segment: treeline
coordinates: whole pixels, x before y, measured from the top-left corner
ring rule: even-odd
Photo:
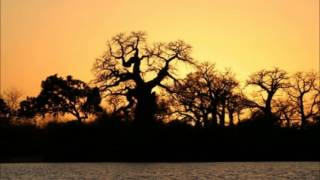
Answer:
[[[267,126],[296,127],[304,127],[317,125],[320,121],[320,98],[319,75],[315,72],[299,72],[292,74],[278,68],[267,70],[261,70],[251,74],[247,81],[241,84],[231,70],[221,72],[216,69],[215,65],[207,62],[199,64],[191,56],[191,46],[180,40],[167,43],[156,43],[149,45],[146,41],[146,34],[142,32],[132,32],[128,34],[121,33],[115,36],[109,41],[107,50],[102,57],[96,59],[92,70],[96,77],[89,85],[83,81],[75,79],[70,75],[65,78],[54,75],[47,77],[41,84],[41,93],[36,97],[28,97],[17,105],[17,96],[17,92],[9,93],[0,100],[0,114],[2,121],[13,119],[24,119],[29,120],[37,116],[45,117],[47,114],[55,116],[68,114],[73,116],[78,122],[83,122],[91,115],[98,115],[104,112],[111,116],[117,117],[124,121],[134,121],[142,125],[146,125],[161,121],[167,122],[178,121],[199,127],[218,126],[233,126],[242,122],[259,119],[261,123]],[[185,78],[179,79],[174,75],[178,73],[180,63],[191,65],[193,69]]]
[[[95,78],[89,84],[69,76],[60,78],[57,74],[47,77],[41,84],[41,90],[38,96],[27,98],[18,103],[21,96],[17,91],[9,92],[0,98],[1,138],[0,144],[4,151],[0,160],[9,161],[17,157],[35,158],[39,156],[40,160],[59,161],[81,160],[108,161],[135,161],[238,160],[319,160],[318,138],[320,125],[320,98],[319,75],[315,72],[298,72],[291,74],[279,68],[258,71],[251,74],[245,82],[239,82],[232,70],[218,71],[214,64],[198,62],[191,57],[191,46],[180,40],[167,43],[147,43],[145,32],[132,32],[128,34],[120,33],[107,42],[107,50],[101,57],[96,59],[92,68]],[[183,78],[178,78],[179,69],[184,63],[193,69]],[[48,118],[57,119],[48,123],[43,128],[37,128],[40,122]],[[73,121],[64,122],[60,119],[65,116],[72,117]]]

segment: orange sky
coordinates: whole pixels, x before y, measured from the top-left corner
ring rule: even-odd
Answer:
[[[105,42],[117,33],[135,30],[142,30],[147,32],[151,41],[167,41],[182,39],[189,43],[193,46],[193,57],[199,60],[215,62],[219,68],[229,67],[237,74],[239,79],[243,80],[251,73],[260,69],[278,66],[290,72],[301,70],[319,70],[319,0],[180,0],[161,0],[156,1],[144,0],[8,0],[1,0],[1,91],[12,87],[19,89],[26,95],[37,95],[40,88],[40,82],[49,75],[56,73],[63,75],[71,74],[76,78],[86,81],[93,79],[91,68],[95,58],[101,55],[106,48]]]

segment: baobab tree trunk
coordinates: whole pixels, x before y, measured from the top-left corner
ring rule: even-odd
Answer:
[[[304,127],[307,125],[307,119],[304,114],[305,113],[301,113],[301,117],[300,115],[301,119],[301,126]]]
[[[275,120],[272,114],[271,104],[273,93],[272,95],[268,95],[265,105],[265,108],[263,109],[264,113],[264,120],[263,118],[264,122],[262,122],[266,125],[268,125],[273,126],[275,122],[274,122]]]
[[[266,109],[264,112],[264,118],[261,120],[263,120],[263,124],[267,126],[273,126],[274,124],[274,118],[273,118],[271,110]]]
[[[136,97],[137,102],[135,112],[135,121],[140,125],[147,126],[153,123],[154,119],[154,117],[157,107],[156,101],[156,97],[155,93],[150,93],[152,92],[146,90],[144,91],[139,92]]]
[[[304,127],[307,125],[307,119],[305,115],[303,100],[303,96],[300,96],[299,99],[300,116],[301,120],[301,126]]]

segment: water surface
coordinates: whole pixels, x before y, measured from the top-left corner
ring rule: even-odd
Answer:
[[[319,162],[215,162],[211,163],[7,163],[0,164],[0,180],[12,179],[16,180],[23,179],[30,179],[34,180],[43,179],[100,179],[104,180],[121,179],[184,179],[232,179],[254,180],[263,179],[275,179],[279,180],[284,179],[293,179],[320,180],[320,166]]]

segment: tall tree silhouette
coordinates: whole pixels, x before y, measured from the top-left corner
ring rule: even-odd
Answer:
[[[317,104],[319,107],[320,101],[320,93],[317,89],[317,87],[319,83],[319,78],[316,73],[312,72],[297,72],[292,76],[290,88],[287,89],[288,94],[290,99],[293,103],[293,105],[292,105],[300,117],[302,126],[306,126],[309,119],[314,116],[320,113],[319,109],[317,109]]]
[[[153,91],[155,87],[160,87],[169,90],[168,86],[164,83],[170,81],[168,80],[176,81],[174,63],[180,61],[188,64],[192,64],[193,60],[190,55],[191,50],[191,46],[180,40],[167,43],[155,43],[152,45],[148,45],[146,41],[146,33],[138,31],[127,34],[121,33],[113,37],[108,43],[108,48],[104,55],[96,60],[93,67],[93,71],[96,77],[94,81],[99,86],[101,91],[105,92],[105,96],[124,96],[129,103],[116,111],[134,109],[134,119],[138,122],[148,123],[153,119],[156,109],[156,95]]]
[[[262,111],[263,111],[265,117],[266,123],[270,123],[268,124],[274,123],[273,120],[274,120],[272,110],[272,101],[274,96],[279,89],[285,88],[289,87],[287,82],[288,78],[287,72],[278,68],[275,68],[271,70],[262,70],[255,73],[251,74],[248,80],[247,81],[247,85],[257,87],[260,89],[256,92],[258,92],[261,99],[260,98],[261,103],[258,103],[259,99],[252,101],[251,105],[258,108]]]

